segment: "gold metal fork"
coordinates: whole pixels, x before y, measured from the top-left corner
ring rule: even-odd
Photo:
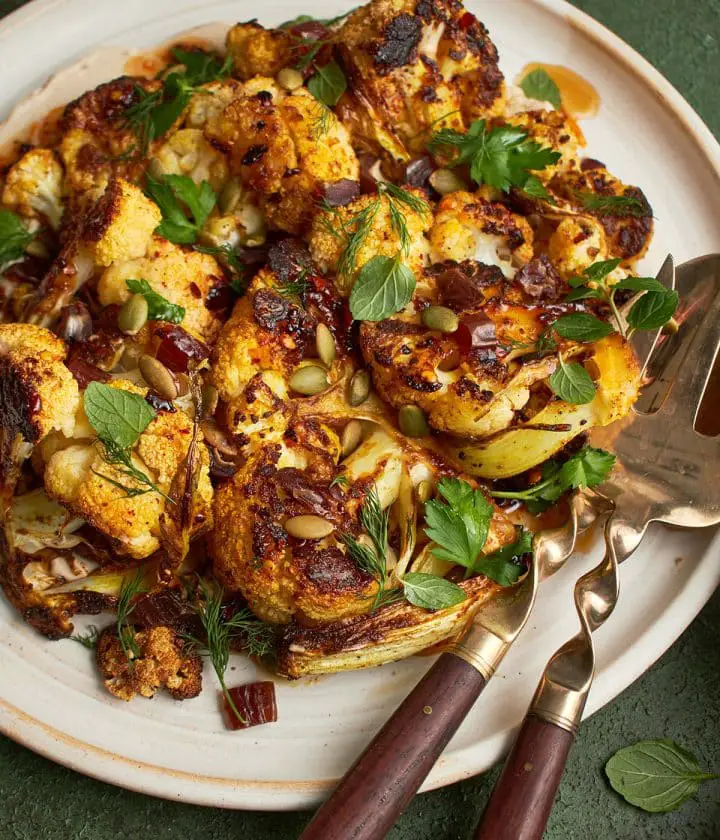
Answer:
[[[569,751],[581,719],[595,671],[595,648],[592,635],[614,611],[619,592],[619,565],[636,550],[652,521],[693,529],[720,523],[720,439],[702,435],[694,428],[720,346],[720,254],[698,259],[678,268],[678,286],[688,290],[691,307],[680,315],[678,333],[663,340],[650,360],[649,372],[656,374],[652,385],[646,389],[634,418],[622,431],[600,430],[593,441],[613,449],[619,462],[611,479],[597,489],[614,505],[605,527],[606,552],[601,562],[576,582],[574,599],[581,626],[579,632],[550,658],[523,725],[489,803],[477,836],[478,840],[538,840],[542,837]]]

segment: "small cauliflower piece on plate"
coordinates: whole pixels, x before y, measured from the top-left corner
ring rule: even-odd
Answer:
[[[36,148],[25,153],[7,172],[1,201],[7,208],[15,210],[26,218],[34,219],[39,217],[46,220],[55,231],[59,228],[63,214],[63,169],[52,149]]]
[[[534,110],[511,115],[507,120],[508,124],[522,129],[528,134],[528,139],[545,148],[550,148],[561,155],[560,159],[555,163],[535,172],[536,176],[545,183],[549,182],[554,176],[579,170],[581,150],[585,145],[585,138],[578,124],[570,115],[558,110]]]

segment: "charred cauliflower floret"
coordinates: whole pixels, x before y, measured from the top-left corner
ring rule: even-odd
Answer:
[[[375,0],[351,13],[335,37],[345,65],[349,68],[349,100],[345,105],[353,116],[351,121],[367,140],[397,160],[408,160],[411,150],[422,147],[427,129],[459,128],[475,119],[492,116],[501,112],[504,95],[503,75],[498,68],[497,51],[484,26],[456,0],[441,0],[431,3],[420,0]]]
[[[358,181],[359,167],[346,130],[333,114],[305,89],[299,89],[290,94],[279,90],[272,79],[253,79],[245,88],[243,95],[237,97],[214,119],[209,122],[205,131],[210,142],[229,154],[231,169],[248,188],[258,193],[261,208],[273,226],[291,233],[302,233],[309,225],[317,203],[327,186],[342,181]]]
[[[266,29],[254,20],[243,23],[238,23],[229,30],[226,39],[227,50],[233,61],[233,75],[242,80],[248,80],[259,75],[275,75],[280,69],[293,63],[293,39],[286,29]]]
[[[608,250],[604,230],[598,221],[590,217],[577,216],[564,218],[552,234],[548,242],[548,255],[554,265],[565,280],[581,275],[592,263],[608,259]]]
[[[2,193],[2,202],[5,206],[18,212],[24,217],[46,219],[53,229],[59,229],[63,211],[62,189],[63,185],[63,170],[52,149],[38,148],[26,152],[8,171]]]
[[[552,190],[578,212],[593,217],[602,227],[606,244],[607,258],[620,258],[624,264],[631,265],[646,254],[653,232],[653,212],[644,194],[638,187],[627,185],[612,175],[602,166],[556,178],[551,185]],[[625,201],[625,206],[612,202]],[[602,201],[609,200],[609,206]]]
[[[96,659],[106,687],[111,694],[120,699],[130,701],[136,694],[151,699],[159,689],[164,689],[176,700],[190,699],[199,695],[202,688],[202,660],[198,655],[186,652],[184,640],[170,627],[159,626],[138,631],[131,630],[134,639],[128,655],[124,651],[114,627],[108,628],[101,633],[97,644]]]
[[[124,176],[132,180],[141,172],[144,166],[143,157],[130,155],[139,142],[136,134],[127,122],[126,112],[139,101],[139,90],[151,93],[161,88],[161,82],[121,76],[88,92],[66,106],[61,123],[62,137],[58,148],[65,168],[64,190],[76,202],[82,205],[84,193],[89,193],[93,199],[100,195],[114,175]]]
[[[184,308],[183,328],[206,343],[214,343],[222,327],[221,313],[208,308],[208,301],[213,289],[224,282],[222,270],[213,256],[190,250],[186,250],[163,239],[154,237],[145,257],[115,262],[103,272],[97,286],[98,299],[102,305],[121,304],[131,296],[126,281],[130,279],[146,280],[153,290],[171,302]]]
[[[52,324],[62,308],[91,276],[98,269],[107,267],[116,262],[136,259],[144,256],[152,240],[152,234],[163,218],[159,209],[136,185],[119,178],[111,181],[102,195],[78,225],[78,230],[68,241],[42,281],[25,314],[25,320],[44,326]]]
[[[217,194],[228,180],[229,171],[225,156],[210,145],[200,128],[185,128],[177,131],[155,151],[150,163],[150,172],[155,178],[167,174],[189,176],[197,185],[206,180]]]
[[[581,150],[585,145],[585,138],[575,119],[560,110],[534,110],[513,115],[507,119],[507,123],[522,129],[527,133],[529,139],[546,148],[550,148],[561,155],[557,163],[536,172],[537,177],[544,182],[550,181],[555,175],[559,175],[577,170],[580,164]]]
[[[109,463],[103,444],[93,439],[93,433],[82,406],[78,411],[71,441],[57,451],[50,452],[44,473],[44,482],[47,493],[109,538],[116,553],[138,559],[146,558],[160,547],[163,535],[163,516],[169,513],[170,502],[162,495],[126,474],[121,467]],[[192,437],[192,422],[182,411],[160,411],[137,440],[131,455],[132,465],[146,475],[165,494],[170,493],[174,478],[185,463]],[[192,499],[191,534],[211,526],[212,488],[209,479],[209,456],[204,446],[200,446],[197,486]],[[146,391],[124,380],[117,379],[112,382],[113,387],[144,395]],[[126,488],[141,493],[129,496]]]
[[[489,201],[466,192],[455,192],[444,197],[438,205],[433,224],[429,234],[434,262],[473,260],[489,265],[497,265],[506,277],[512,277],[518,268],[527,263],[533,257],[533,232],[526,218],[512,212],[502,203]]]
[[[343,294],[349,294],[358,272],[369,260],[378,255],[393,257],[400,254],[402,261],[418,276],[429,262],[430,246],[425,235],[432,222],[432,212],[421,191],[415,189],[406,191],[415,199],[414,207],[383,192],[379,195],[362,196],[343,207],[321,210],[315,217],[309,238],[309,248],[315,262],[325,272],[337,273],[336,283]],[[349,237],[357,231],[359,226],[367,229],[355,251],[354,261],[350,265],[345,257]],[[401,237],[393,221],[391,206],[402,215],[407,233],[407,249],[403,250]]]

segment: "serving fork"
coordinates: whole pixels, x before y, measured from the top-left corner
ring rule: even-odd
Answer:
[[[691,304],[679,316],[678,333],[664,340],[650,360],[648,372],[653,379],[637,406],[636,415],[619,435],[606,428],[593,435],[593,441],[602,445],[608,438],[619,462],[611,478],[597,489],[614,506],[605,525],[606,552],[598,565],[578,579],[573,593],[581,630],[551,657],[479,827],[476,840],[540,840],[547,822],[571,745],[577,732],[595,672],[596,653],[593,634],[613,613],[619,594],[619,565],[637,549],[650,523],[659,522],[685,528],[706,527],[720,523],[720,439],[697,432],[698,418],[720,347],[720,254],[697,259],[678,269],[678,282]]]
[[[479,612],[468,633],[443,654],[379,732],[302,834],[300,840],[379,840],[385,836],[419,788],[437,759],[494,673],[507,652],[526,624],[535,602],[539,583],[560,569],[573,552],[578,534],[590,527],[597,519],[607,517],[613,509],[612,499],[589,491],[571,496],[569,519],[563,527],[537,534],[533,543],[534,557],[527,576],[516,586],[503,590]],[[660,336],[656,333],[642,335],[636,348],[641,362],[646,362]],[[658,275],[658,280],[669,288],[674,288],[674,261],[668,256]]]

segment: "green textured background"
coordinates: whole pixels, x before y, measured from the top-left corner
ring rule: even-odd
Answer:
[[[606,784],[602,767],[616,749],[639,739],[669,736],[694,751],[704,767],[720,773],[720,592],[716,595],[690,628],[660,661],[616,700],[584,724],[571,757],[546,834],[549,840],[720,840],[720,781],[705,785],[696,798],[671,815],[648,815],[627,805]],[[182,840],[292,840],[310,818],[306,813],[281,814],[222,811],[162,801],[87,779],[40,757],[0,736],[0,840],[160,840],[167,837]],[[606,24],[652,62],[684,95],[720,137],[720,0],[574,0],[574,4]],[[498,768],[481,776],[417,798],[390,834],[390,840],[469,840],[499,772]],[[23,0],[0,0],[0,17],[21,5]]]

